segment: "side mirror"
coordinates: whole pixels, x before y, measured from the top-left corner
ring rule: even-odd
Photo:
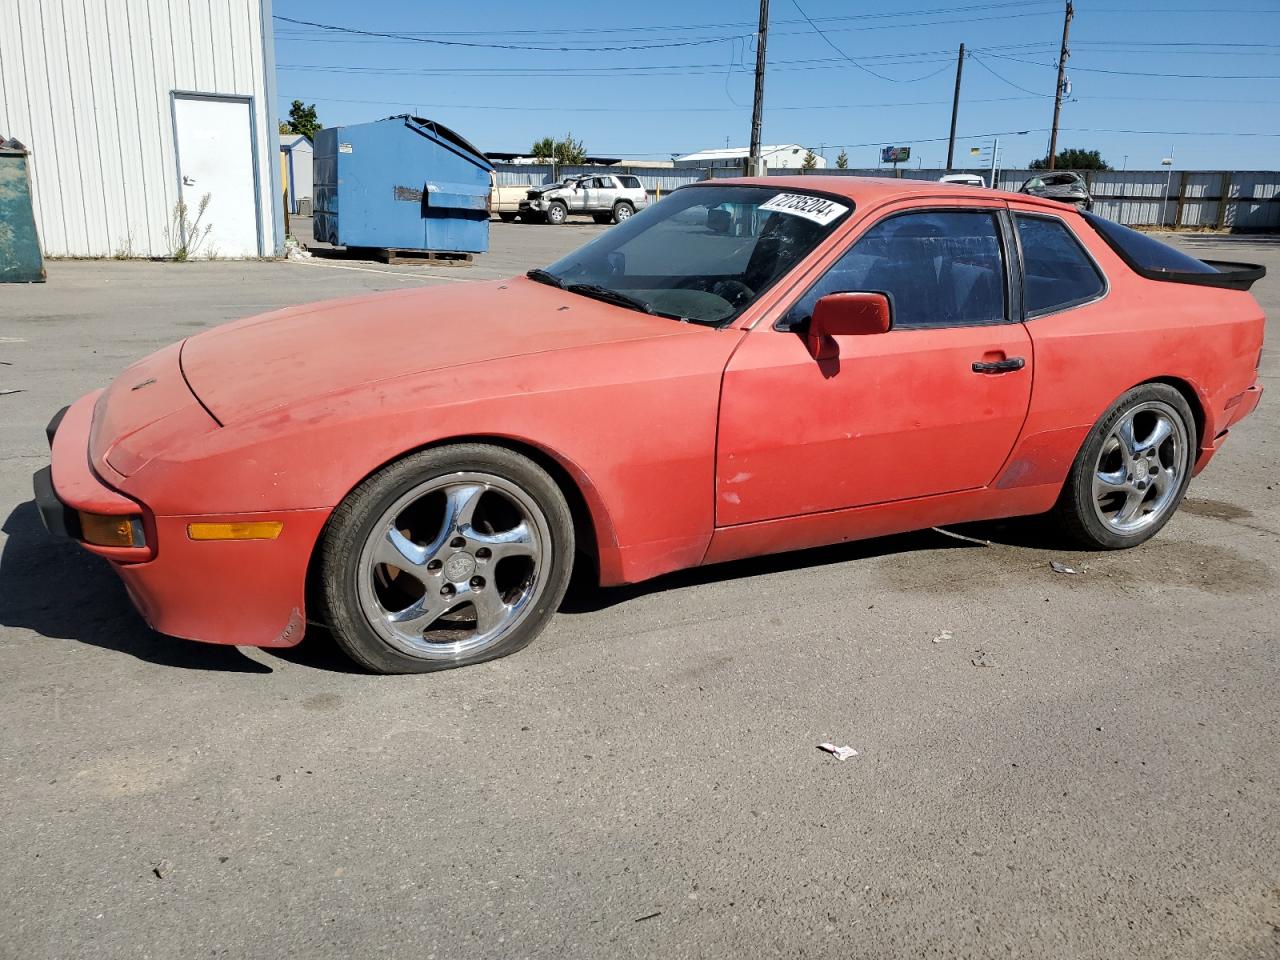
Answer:
[[[819,299],[815,306],[806,337],[808,350],[815,359],[831,359],[839,354],[832,337],[876,334],[888,332],[891,327],[891,308],[886,294],[866,292],[831,293]]]

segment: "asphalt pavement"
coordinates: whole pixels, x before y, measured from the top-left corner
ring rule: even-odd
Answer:
[[[1262,368],[1269,394],[1198,480],[1175,520],[1149,545],[1123,553],[1054,552],[1021,523],[961,530],[991,545],[928,532],[703,569],[628,588],[576,591],[543,636],[513,658],[418,678],[361,675],[323,642],[279,652],[199,645],[149,632],[105,563],[43,534],[30,493],[30,473],[48,461],[43,425],[61,405],[107,382],[131,360],[202,328],[283,305],[380,289],[472,282],[546,263],[604,228],[494,224],[494,252],[471,267],[390,266],[320,255],[306,262],[50,262],[47,285],[4,287],[0,323],[0,801],[0,958],[359,957],[795,957],[1280,958],[1280,461],[1280,363],[1270,350]],[[1177,240],[1200,257],[1265,261],[1273,272],[1254,292],[1280,324],[1280,239],[1190,237]],[[816,748],[824,740],[859,751],[843,763]]]

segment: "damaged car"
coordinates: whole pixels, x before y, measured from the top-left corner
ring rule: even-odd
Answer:
[[[570,214],[590,215],[597,224],[621,223],[649,204],[648,194],[637,176],[626,174],[594,174],[571,177],[557,183],[528,189],[525,201],[521,201],[518,210],[519,217],[527,222],[541,222],[556,225],[564,224]]]
[[[1075,205],[1079,209],[1087,211],[1092,210],[1094,201],[1085,178],[1079,173],[1065,171],[1053,172],[1035,176],[1026,181],[1020,189],[1020,193]]]

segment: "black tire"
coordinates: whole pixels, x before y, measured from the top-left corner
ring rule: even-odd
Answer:
[[[413,453],[375,472],[352,491],[335,510],[322,536],[318,574],[320,612],[338,645],[356,663],[373,672],[387,674],[428,672],[463,666],[509,655],[525,647],[540,633],[559,606],[568,585],[574,561],[574,530],[569,507],[558,485],[541,467],[515,452],[488,444],[462,443]],[[489,645],[452,659],[427,659],[406,654],[377,631],[362,610],[359,595],[362,550],[375,532],[385,512],[402,497],[425,482],[455,474],[485,473],[519,487],[541,512],[550,536],[550,558],[538,571],[545,582],[522,617]]]
[[[592,218],[595,223],[603,225],[611,223],[613,219],[612,214],[594,213],[596,214],[592,214]]]
[[[613,223],[620,223],[628,218],[635,213],[634,205],[627,201],[620,201],[614,205],[612,212],[611,217]]]
[[[1124,549],[1139,545],[1157,534],[1173,515],[1185,495],[1195,460],[1198,441],[1194,416],[1185,398],[1177,389],[1162,383],[1147,383],[1129,390],[1111,405],[1088,434],[1072,466],[1058,501],[1050,516],[1065,539],[1072,545],[1089,549]],[[1125,417],[1152,405],[1180,419],[1183,432],[1173,489],[1167,502],[1145,526],[1131,532],[1118,531],[1102,519],[1095,504],[1094,477],[1113,431]],[[1144,465],[1141,477],[1148,476]]]
[[[567,220],[568,214],[568,210],[566,205],[559,201],[551,201],[545,214],[546,222],[552,225],[561,225]]]
[[[514,222],[517,218],[517,214],[510,212],[500,212],[498,215],[501,221],[507,223]]]

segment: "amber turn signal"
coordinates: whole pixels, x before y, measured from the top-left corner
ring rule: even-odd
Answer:
[[[144,547],[145,543],[141,519],[135,516],[123,516],[101,515],[83,512],[78,512],[82,539],[86,542],[94,545],[110,547]]]
[[[255,522],[205,523],[190,523],[187,528],[189,539],[196,541],[237,540],[274,540],[280,535],[284,523],[275,521]]]

